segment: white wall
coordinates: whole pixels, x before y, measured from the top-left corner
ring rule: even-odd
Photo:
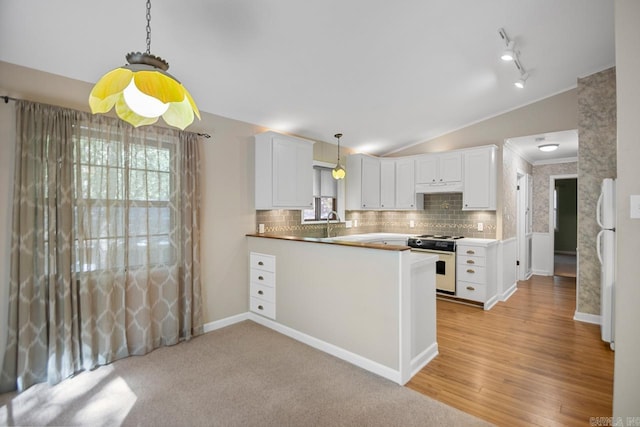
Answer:
[[[635,424],[640,416],[640,334],[637,329],[640,324],[640,263],[637,258],[640,253],[640,219],[630,219],[629,214],[630,205],[628,196],[640,194],[640,111],[640,82],[637,77],[640,66],[640,52],[638,48],[640,41],[640,2],[633,0],[615,0],[616,69],[617,91],[617,168],[618,172],[617,193],[617,279],[615,291],[615,340],[616,344],[615,361],[613,414],[617,417],[621,417],[625,425],[632,425],[626,421],[626,417],[635,417]]]
[[[500,250],[502,254],[501,259],[502,261],[501,268],[498,269],[498,274],[502,273],[502,278],[499,282],[498,295],[501,301],[506,300],[515,289],[517,285],[517,273],[516,260],[518,252],[517,249],[517,239],[513,236],[512,238],[504,240],[500,242]]]
[[[552,236],[548,233],[532,233],[532,273],[535,275],[539,275],[548,276],[553,275],[554,268],[553,245]]]

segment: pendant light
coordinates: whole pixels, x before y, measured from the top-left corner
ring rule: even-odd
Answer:
[[[108,113],[115,105],[115,110],[118,117],[136,127],[156,123],[160,116],[169,125],[183,130],[193,122],[195,114],[200,120],[200,113],[194,101],[189,93],[180,82],[167,72],[169,66],[167,61],[150,53],[151,38],[150,19],[151,0],[146,1],[146,39],[147,49],[145,53],[137,52],[132,52],[126,55],[127,65],[115,69],[105,74],[96,84],[89,95],[89,103],[92,113]]]
[[[340,139],[342,136],[341,132],[334,135],[334,136],[338,141],[338,148],[337,163],[335,167],[332,171],[332,175],[334,179],[338,180],[343,179],[345,178],[346,172],[342,165],[340,163]]]

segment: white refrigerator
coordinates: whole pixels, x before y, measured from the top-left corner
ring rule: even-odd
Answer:
[[[616,223],[615,195],[616,181],[613,179],[603,179],[601,193],[598,200],[596,218],[600,229],[596,240],[598,257],[601,265],[601,336],[603,341],[611,343],[612,350],[614,346],[614,294],[616,280],[615,273],[616,256],[615,253],[616,239],[615,228]]]

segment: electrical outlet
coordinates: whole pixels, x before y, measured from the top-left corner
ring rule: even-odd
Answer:
[[[353,227],[356,228],[358,227],[358,221],[359,220],[355,219],[353,221]]]
[[[265,225],[263,224],[259,224],[259,233],[261,233],[261,234],[265,232]]]
[[[414,220],[410,220],[409,222],[409,226],[410,228],[414,228],[415,226],[415,222]]]
[[[347,220],[346,222],[345,220],[345,228],[347,228],[347,229],[352,227],[352,222],[351,220]]]
[[[477,225],[477,231],[483,231],[484,227],[482,222],[478,222]]]

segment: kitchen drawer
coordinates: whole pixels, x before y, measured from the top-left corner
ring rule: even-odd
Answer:
[[[461,244],[457,246],[457,254],[460,256],[465,256],[486,257],[486,248],[478,246],[469,246]]]
[[[250,279],[251,283],[256,283],[272,287],[275,286],[275,273],[267,271],[252,268],[250,271]]]
[[[484,257],[470,256],[462,255],[458,255],[457,260],[457,264],[461,266],[478,266],[485,267],[486,265],[486,258]]]
[[[457,281],[456,296],[461,298],[474,301],[485,302],[487,293],[486,289],[486,285],[482,284],[461,281]]]
[[[477,283],[482,284],[486,284],[486,267],[472,266],[458,264],[456,274],[457,272],[457,280],[460,281]]]
[[[250,268],[255,268],[275,273],[275,256],[258,253],[252,252],[250,254]]]
[[[250,300],[250,309],[251,311],[273,319],[275,319],[275,303],[265,301],[259,298],[251,297]]]
[[[252,282],[250,286],[250,296],[253,297],[259,298],[267,302],[275,303],[275,288]]]

